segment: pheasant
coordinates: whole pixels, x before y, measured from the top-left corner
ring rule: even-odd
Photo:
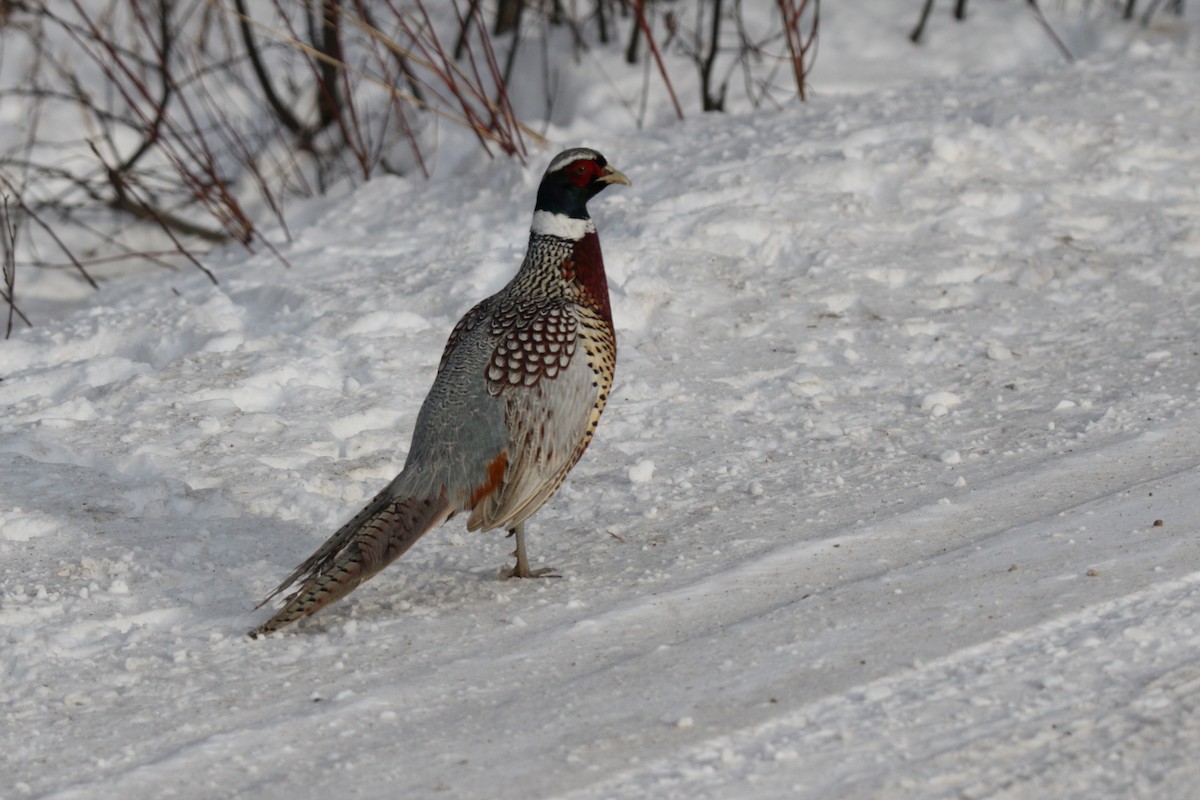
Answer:
[[[589,444],[607,400],[614,376],[616,345],[606,278],[598,236],[585,204],[608,185],[631,183],[595,150],[574,147],[559,154],[551,162],[539,185],[527,253],[517,274],[502,290],[479,303],[458,322],[445,346],[433,384],[419,412],[406,462],[401,473],[265,598],[258,608],[298,583],[275,616],[249,633],[252,637],[276,631],[340,599],[406,552],[421,536],[456,514],[468,512],[467,530],[507,529],[515,538],[515,565],[501,573],[506,577],[539,577],[553,569],[530,570],[523,526],[560,485]]]

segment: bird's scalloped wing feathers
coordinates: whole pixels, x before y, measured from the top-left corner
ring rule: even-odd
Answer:
[[[489,393],[496,397],[512,387],[533,387],[544,378],[553,379],[570,364],[577,345],[578,321],[563,300],[550,301],[544,298],[531,300],[502,302],[496,306],[491,331],[497,341],[492,351],[486,372]]]

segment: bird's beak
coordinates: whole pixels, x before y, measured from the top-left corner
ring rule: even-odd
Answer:
[[[631,185],[631,181],[622,173],[611,166],[605,166],[603,175],[595,180],[605,184],[614,184]]]

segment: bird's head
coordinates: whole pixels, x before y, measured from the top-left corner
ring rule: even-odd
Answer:
[[[551,162],[544,175],[538,190],[536,210],[559,214],[578,219],[588,219],[586,202],[611,184],[631,185],[630,180],[619,171],[609,165],[603,154],[588,148],[572,148],[559,153]]]

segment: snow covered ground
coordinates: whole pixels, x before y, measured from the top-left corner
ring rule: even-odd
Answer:
[[[496,581],[511,542],[447,524],[351,597],[285,634],[252,642],[253,604],[396,472],[449,328],[474,301],[504,284],[522,256],[535,187],[551,150],[526,169],[500,161],[427,183],[389,178],[296,209],[286,261],[230,250],[208,260],[221,286],[191,272],[114,282],[79,308],[0,344],[0,797],[895,798],[1192,797],[1200,765],[1200,147],[1200,18],[1162,19],[1148,31],[1065,11],[1054,20],[1082,60],[1064,65],[1019,3],[978,3],[978,18],[960,28],[940,17],[921,51],[860,7],[828,10],[815,100],[801,108],[696,118],[641,130],[594,115],[551,133],[557,144],[592,144],[635,181],[591,204],[606,251],[620,348],[616,390],[589,453],[530,526],[531,557],[561,570],[562,580]],[[859,57],[848,48],[868,35],[885,46]],[[1010,49],[995,44],[1009,28],[1024,31]]]

